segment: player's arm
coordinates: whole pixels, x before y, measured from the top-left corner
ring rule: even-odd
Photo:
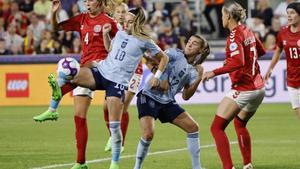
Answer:
[[[187,84],[184,88],[183,92],[182,97],[184,100],[188,100],[193,96],[197,89],[202,79],[203,72],[204,70],[202,66],[201,65],[197,65],[196,67],[198,74],[198,75],[195,81],[191,84]]]
[[[266,50],[263,45],[261,41],[257,38],[255,36],[256,43],[256,47],[258,58],[259,58],[266,54]]]
[[[56,31],[62,30],[62,29],[58,22],[57,21],[57,14],[58,10],[61,5],[61,4],[60,0],[53,0],[52,3],[52,15],[51,19],[52,23],[52,27],[53,31],[58,32]]]
[[[103,41],[105,49],[109,52],[111,49],[111,43],[110,32],[112,28],[111,24],[109,23],[107,23],[103,25],[103,31],[102,29],[103,33]]]
[[[283,48],[282,48],[278,46],[277,46],[275,51],[274,52],[271,62],[271,63],[264,77],[264,78],[267,82],[270,77],[274,68],[278,62],[280,58]]]

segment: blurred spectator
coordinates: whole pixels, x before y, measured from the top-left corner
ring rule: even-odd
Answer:
[[[59,5],[59,9],[57,13],[57,19],[58,23],[62,22],[70,18],[69,17],[69,16],[65,9],[64,9],[60,6]],[[51,20],[51,18],[49,18],[47,19]]]
[[[28,27],[27,30],[27,31],[26,35],[24,39],[23,48],[24,54],[33,54],[34,52],[35,47],[34,46],[34,38],[33,31],[32,29]]]
[[[174,15],[173,17],[172,15],[172,28],[174,32],[179,39],[178,44],[177,43],[178,48],[183,49],[185,47],[185,43],[188,37],[190,36],[188,31],[183,27],[181,26],[181,22],[179,17],[178,15]]]
[[[34,36],[34,44],[36,48],[39,44],[41,39],[41,34],[46,27],[44,22],[39,19],[37,15],[38,14],[32,13],[30,17],[30,21],[31,23],[28,27],[33,30]]]
[[[43,40],[46,40],[47,42],[47,47],[50,51],[52,54],[54,51],[54,42],[52,34],[53,33],[49,30],[45,29],[43,34],[44,34]]]
[[[276,36],[274,34],[269,33],[265,36],[264,43],[264,47],[267,49],[265,50],[270,50],[272,51],[276,49]]]
[[[176,6],[171,15],[173,16],[174,15],[178,15],[180,18],[181,22],[181,26],[185,28],[186,30],[191,31],[192,29],[192,22],[194,18],[192,10],[191,11],[188,5],[188,1],[186,0],[182,0],[180,4]]]
[[[78,0],[77,3],[77,4],[79,8],[80,12],[83,12],[87,10],[85,4],[84,5],[84,0]]]
[[[13,24],[9,24],[6,32],[4,36],[4,37],[6,44],[7,49],[11,50],[14,53],[22,53],[23,38],[20,35],[16,34],[16,28],[15,24],[11,23]]]
[[[72,45],[72,49],[71,47],[70,53],[79,54],[81,54],[82,49],[81,44],[80,37],[79,39],[78,37],[74,39]]]
[[[266,32],[266,28],[263,22],[263,16],[258,14],[259,15],[254,16],[252,19],[252,24],[248,25],[251,30],[256,34],[258,35],[259,39],[261,39],[265,36]]]
[[[5,25],[4,18],[1,18],[0,16],[0,38],[4,38],[5,29]]]
[[[273,17],[273,10],[270,6],[269,0],[259,0],[257,4],[257,6],[255,10],[253,12],[252,16],[256,16],[259,15],[263,17],[263,23],[264,23],[266,27],[270,27],[271,25],[271,21]]]
[[[277,35],[280,30],[281,26],[280,19],[275,17],[273,17],[271,27],[269,31],[267,32],[274,34],[276,37]]]
[[[68,31],[70,32],[65,32],[64,35],[62,42],[63,53],[69,53],[71,52],[72,44],[74,39],[74,35],[73,32],[72,32]]]
[[[285,0],[285,2],[281,2],[276,8],[274,12],[275,17],[279,17],[281,25],[282,26],[288,25],[287,24],[287,16],[286,9],[288,5],[289,4],[295,1],[296,0]]]
[[[6,43],[4,39],[2,38],[0,38],[0,55],[8,55],[12,54],[12,52],[6,48]]]
[[[205,8],[203,12],[206,19],[210,28],[209,30],[204,30],[205,33],[212,33],[216,31],[216,28],[210,15],[211,11],[214,9],[215,9],[217,18],[216,17],[219,31],[219,37],[225,37],[225,33],[224,29],[222,25],[222,7],[224,3],[224,0],[205,0]]]
[[[29,13],[33,11],[34,1],[35,0],[22,0],[19,4],[20,11],[22,11],[26,13]]]
[[[145,0],[129,0],[128,3],[129,8],[140,7],[144,7],[142,8],[146,9],[147,5]]]
[[[173,30],[172,29],[171,23],[167,22],[165,22],[164,25],[164,33],[160,34],[158,38],[158,39],[162,45],[164,45],[163,51],[164,50],[168,48],[177,48],[177,44],[179,43],[179,40],[177,36]]]
[[[25,36],[27,27],[28,25],[28,19],[26,15],[22,12],[19,10],[19,6],[17,2],[15,1],[14,0],[11,4],[10,10],[11,14],[8,19],[8,24],[14,23],[16,27],[16,33],[22,36],[23,37]]]
[[[80,10],[78,4],[76,3],[77,4],[73,4],[72,7],[70,17],[76,16],[76,15],[80,14]]]
[[[40,44],[37,48],[36,50],[36,54],[49,54],[50,53],[50,49],[47,47],[48,43],[49,42],[45,39],[43,39]]]
[[[61,42],[57,39],[54,38],[53,41],[53,45],[54,49],[53,53],[56,54],[61,54],[62,52]]]
[[[9,25],[8,24],[8,19],[10,15],[10,8],[9,1],[3,1],[1,15],[2,13],[2,18],[3,18],[5,22],[5,26]]]
[[[49,13],[51,9],[52,5],[50,0],[37,0],[34,4],[34,13],[35,13],[40,17],[45,18]]]
[[[76,4],[78,0],[61,0],[61,4],[62,8],[66,11],[68,15],[71,15],[71,12],[72,10],[71,11],[73,4]]]

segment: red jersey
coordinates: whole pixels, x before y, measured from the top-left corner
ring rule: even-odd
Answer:
[[[112,25],[112,29],[110,33],[111,37],[114,37],[116,33],[118,30],[116,21],[104,13],[101,13],[95,17],[94,18],[90,17],[88,13],[82,13],[67,20],[59,24],[63,29],[65,31],[76,31],[80,33],[80,35],[82,46],[82,50],[81,65],[97,60],[102,60],[106,58],[108,53],[104,47],[102,31],[102,26],[107,23],[109,23]]]
[[[260,73],[260,69],[257,60],[258,58],[266,53],[264,48],[262,44],[255,36],[252,31],[251,31],[244,25],[239,25],[233,29],[230,33],[230,35],[227,39],[226,46],[226,59],[223,67],[216,69],[213,71],[216,75],[228,73],[231,79],[232,83],[232,89],[240,91],[246,91],[259,89],[264,87],[264,81]]]
[[[286,26],[281,29],[277,36],[277,38],[276,42],[278,47],[282,49],[283,48],[285,52],[287,63],[287,85],[291,87],[297,88],[300,87],[300,32],[293,33],[291,32],[291,28],[290,26]]]

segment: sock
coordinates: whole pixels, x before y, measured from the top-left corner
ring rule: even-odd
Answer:
[[[106,125],[106,126],[108,130],[110,135],[111,135],[109,121],[109,113],[107,107],[105,108],[103,108],[103,112],[104,118]]]
[[[112,163],[118,163],[120,158],[121,145],[122,141],[122,134],[120,128],[120,122],[118,121],[111,121],[110,123],[109,121],[111,136],[112,153]]]
[[[126,135],[129,122],[129,113],[127,112],[123,112],[121,122],[121,129],[123,138],[122,141],[122,146],[124,146],[125,140]]]
[[[247,122],[242,120],[237,117],[234,119],[234,123],[236,132],[238,139],[240,149],[243,159],[244,165],[251,163],[251,139],[248,131],[246,127]]]
[[[67,93],[71,91],[76,88],[76,85],[74,85],[70,83],[66,83],[61,86],[62,96],[63,96]],[[52,112],[54,112],[58,109],[57,108],[59,105],[61,99],[59,100],[55,100],[51,99],[50,104],[49,110]],[[59,80],[58,81],[59,83]]]
[[[138,145],[136,155],[136,159],[134,169],[140,169],[144,160],[147,155],[151,142],[152,141],[147,141],[142,138],[141,138]]]
[[[74,116],[75,125],[76,129],[75,136],[76,134],[77,150],[77,163],[84,164],[85,162],[85,154],[88,137],[88,130],[86,120],[85,118],[81,118],[77,116]]]
[[[187,146],[191,156],[192,160],[192,168],[195,169],[201,169],[200,158],[200,145],[199,132],[196,132],[192,133],[188,133],[187,138]]]
[[[233,165],[230,152],[230,146],[229,141],[225,132],[224,131],[227,126],[229,123],[228,121],[216,115],[213,122],[211,126],[211,132],[214,138],[216,145],[217,150],[223,164],[223,169],[232,169]]]

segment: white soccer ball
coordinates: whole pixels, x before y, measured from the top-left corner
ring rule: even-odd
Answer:
[[[67,57],[62,59],[58,62],[57,73],[60,78],[63,78],[69,80],[73,79],[79,72],[80,68],[80,64],[78,63],[76,59],[69,57]]]

